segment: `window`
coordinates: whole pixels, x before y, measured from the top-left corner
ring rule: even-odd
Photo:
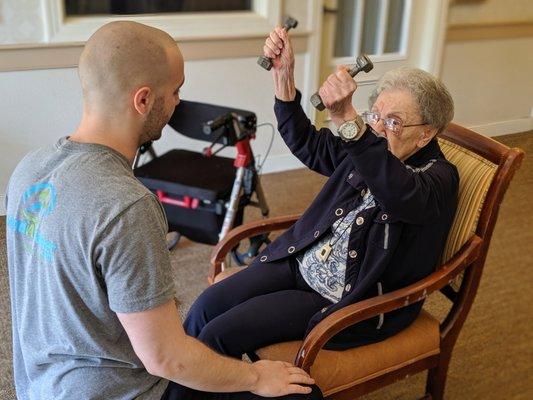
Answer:
[[[179,40],[223,39],[233,37],[254,37],[266,35],[280,20],[281,0],[86,0],[41,0],[45,17],[45,42],[56,43],[68,43],[85,42],[92,33],[105,23],[126,18],[135,21],[150,25],[163,30]]]
[[[368,73],[360,73],[356,78],[359,88],[353,99],[355,108],[364,111],[367,107],[367,100],[378,78],[388,71],[401,66],[419,67],[438,75],[441,51],[444,41],[448,3],[446,0],[324,0],[324,12],[322,36],[322,55],[319,84],[335,71],[338,65],[353,66],[356,57],[362,53],[368,54],[375,67]],[[319,127],[328,123],[327,113],[317,113],[316,122]]]
[[[337,25],[335,33],[335,41],[334,58],[354,57],[362,53],[370,55],[380,55],[394,53],[404,53],[404,47],[406,32],[405,27],[408,17],[406,4],[405,0],[339,0],[337,7]]]
[[[252,7],[251,0],[224,0],[220,1],[214,0],[90,0],[64,0],[65,10],[65,15],[70,16],[105,15],[110,14],[115,15],[152,14],[156,13],[211,12],[246,11],[251,11]]]
[[[112,21],[123,20],[135,21],[161,29],[177,40],[188,60],[222,59],[236,57],[256,57],[260,52],[266,36],[276,24],[280,23],[282,15],[282,0],[34,0],[23,2],[17,0],[7,0],[5,11],[18,17],[0,20],[0,71],[71,67],[77,64],[83,44],[101,26]],[[302,52],[307,44],[308,32],[303,28],[301,36],[295,38],[295,44]],[[307,1],[310,5],[315,0],[293,0],[302,5],[301,15],[305,15]],[[20,10],[19,14],[13,14],[12,10]],[[37,2],[41,7],[34,7]]]

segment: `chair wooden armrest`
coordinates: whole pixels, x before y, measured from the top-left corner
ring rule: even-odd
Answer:
[[[211,254],[211,266],[210,281],[212,281],[216,275],[221,272],[222,266],[228,252],[240,243],[244,239],[255,236],[260,234],[267,233],[278,230],[284,230],[290,227],[299,219],[300,215],[287,215],[289,216],[284,216],[266,219],[263,219],[244,224],[228,232],[228,234],[216,245]]]
[[[296,357],[295,364],[308,372],[320,350],[333,336],[346,328],[359,322],[409,305],[422,300],[435,291],[441,289],[453,281],[453,279],[475,261],[481,252],[483,241],[479,236],[475,235],[468,241],[454,257],[429,276],[409,286],[383,295],[367,299],[345,307],[328,316],[314,327],[304,340]]]

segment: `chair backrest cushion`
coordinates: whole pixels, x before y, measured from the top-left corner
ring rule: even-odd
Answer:
[[[498,166],[477,154],[456,144],[439,137],[439,144],[447,160],[456,166],[460,177],[458,206],[454,220],[452,224],[441,260],[442,264],[446,262],[475,234],[480,214],[489,188],[496,172]]]

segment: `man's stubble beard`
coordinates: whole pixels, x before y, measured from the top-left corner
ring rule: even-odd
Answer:
[[[140,145],[150,141],[154,141],[160,139],[162,135],[162,130],[167,123],[170,117],[164,114],[164,101],[163,97],[158,97],[155,101],[153,107],[148,116],[141,135],[140,140]]]

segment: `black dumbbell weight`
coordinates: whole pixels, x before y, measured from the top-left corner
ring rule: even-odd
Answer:
[[[366,54],[362,54],[357,57],[356,61],[355,66],[348,71],[351,77],[355,77],[360,71],[368,72],[373,69],[373,64]],[[315,108],[320,111],[324,111],[325,107],[319,94],[317,90],[317,92],[311,96],[310,101]]]
[[[272,59],[265,56],[259,56],[257,62],[260,66],[266,70],[270,70],[272,67],[273,63]],[[287,31],[297,26],[298,22],[297,20],[291,17],[287,17],[287,18],[284,23],[283,28]]]

